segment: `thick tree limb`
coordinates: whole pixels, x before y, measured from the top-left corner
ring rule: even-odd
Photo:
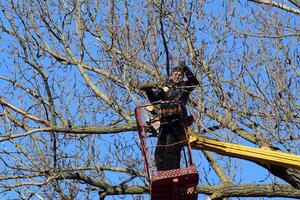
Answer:
[[[290,2],[299,8],[300,8],[300,1],[298,0],[289,0],[289,2]]]
[[[275,176],[276,176],[284,180],[288,183],[292,185],[295,188],[299,190],[300,190],[300,170],[293,169],[287,168],[283,166],[267,165],[268,164],[258,163],[257,161],[257,164],[265,168],[271,173]]]
[[[225,173],[222,169],[222,168],[216,160],[211,153],[212,152],[207,151],[203,151],[203,153],[205,157],[210,164],[214,170],[215,172],[218,176],[221,182],[221,183],[225,185],[229,183],[229,179]]]
[[[300,15],[300,10],[296,9],[295,9],[284,4],[282,4],[272,0],[248,0],[250,1],[261,4],[264,4],[276,7],[283,10],[299,15]],[[294,0],[290,1],[295,5],[299,4],[300,3]]]
[[[55,126],[33,129],[28,131],[21,134],[8,134],[1,137],[0,138],[0,142],[6,141],[12,139],[24,137],[31,135],[38,132],[48,132],[52,133],[53,132],[57,133],[76,134],[110,134],[123,132],[125,133],[128,131],[136,131],[136,124],[132,122],[132,123],[117,125],[97,127],[90,126],[88,127],[73,127]]]
[[[300,190],[294,189],[293,187],[286,185],[277,185],[269,184],[271,185],[249,184],[243,184],[245,185],[240,184],[242,185],[238,185],[216,186],[198,186],[197,189],[198,193],[202,193],[210,195],[214,194],[218,194],[220,195],[215,195],[214,198],[235,197],[278,197],[293,198],[300,199]]]
[[[57,126],[53,126],[48,128],[44,128],[43,131],[48,132],[54,131],[55,132],[65,133],[80,134],[108,134],[125,132],[130,131],[135,131],[137,130],[135,121],[130,123],[122,124],[118,125],[104,126],[79,126],[69,127]]]

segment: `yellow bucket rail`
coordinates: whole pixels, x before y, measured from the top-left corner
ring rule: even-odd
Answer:
[[[254,148],[236,144],[221,142],[216,140],[200,137],[192,136],[188,137],[192,147],[215,152],[223,155],[240,158],[253,161],[257,161],[266,164],[270,164],[279,166],[283,166],[288,168],[292,168],[300,170],[300,156],[279,151],[274,151],[269,149],[259,148]]]

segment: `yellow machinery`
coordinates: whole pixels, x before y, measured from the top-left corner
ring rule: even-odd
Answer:
[[[202,137],[197,137],[192,135],[188,138],[190,143],[193,148],[199,148],[197,149],[212,151],[224,155],[233,157],[242,158],[248,160],[260,162],[266,164],[270,164],[279,166],[283,166],[288,168],[292,168],[300,170],[300,156],[279,151],[274,151],[270,149],[264,148],[254,148],[236,144],[222,142],[215,140]]]

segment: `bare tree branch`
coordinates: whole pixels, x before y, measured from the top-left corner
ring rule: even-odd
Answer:
[[[298,15],[300,14],[300,10],[293,8],[281,3],[275,2],[277,1],[269,0],[247,0],[249,1],[256,2],[254,3],[264,4],[276,7],[286,11],[291,12]],[[298,7],[299,7],[299,1],[294,1],[295,0],[291,1],[291,2]]]

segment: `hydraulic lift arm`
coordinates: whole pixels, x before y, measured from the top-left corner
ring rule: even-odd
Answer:
[[[266,164],[270,164],[279,166],[283,166],[300,170],[300,156],[279,151],[275,151],[268,149],[260,148],[256,148],[230,143],[222,142],[215,140],[192,135],[189,137],[189,141],[192,147],[198,149],[212,151],[223,155],[240,158],[248,160],[260,162]]]

